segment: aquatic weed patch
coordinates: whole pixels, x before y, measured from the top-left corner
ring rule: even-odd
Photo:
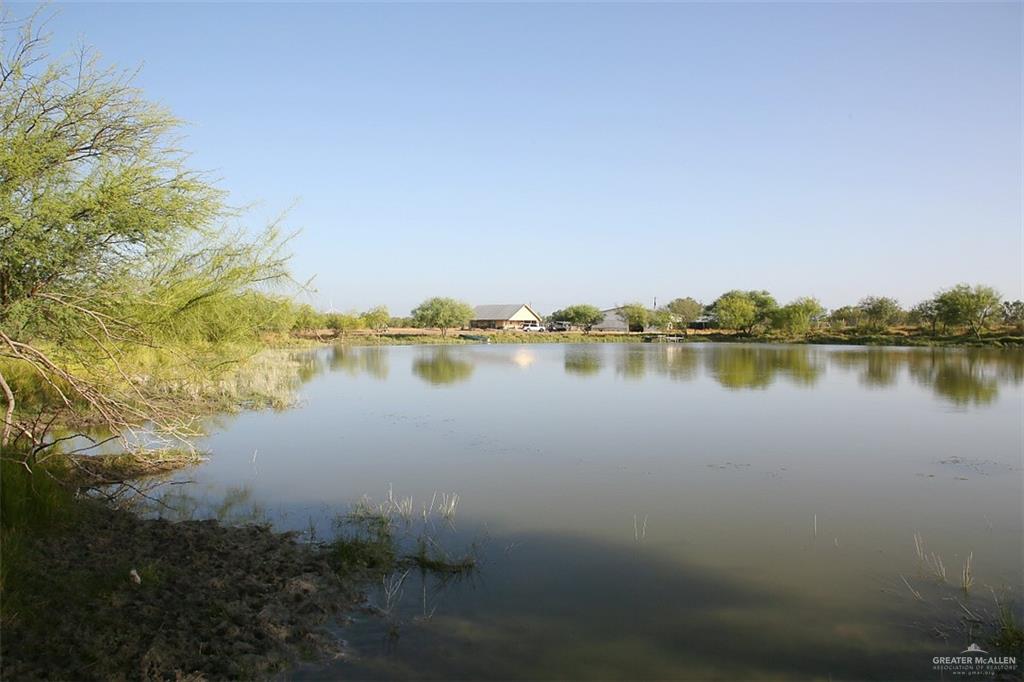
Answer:
[[[911,596],[922,611],[922,620],[914,624],[938,639],[967,646],[983,642],[1000,655],[1016,657],[1018,662],[1024,661],[1024,632],[1019,624],[1020,604],[1011,587],[997,587],[979,581],[976,573],[974,551],[966,552],[956,566],[947,568],[947,564],[938,553],[928,549],[922,536],[916,532],[913,537],[914,549],[918,563],[917,577],[910,579],[903,575],[898,576],[907,590],[897,590]]]
[[[381,504],[374,504],[365,498],[356,503],[349,512],[335,519],[336,538],[327,544],[327,553],[335,569],[343,575],[374,579],[402,569],[416,568],[423,572],[440,576],[467,575],[477,567],[477,559],[472,551],[453,556],[439,543],[437,536],[447,528],[452,528],[460,496],[453,493],[434,494],[429,504],[422,505],[417,511],[411,497],[396,499],[390,489],[387,498]]]

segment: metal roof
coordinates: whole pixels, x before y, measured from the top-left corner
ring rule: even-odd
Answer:
[[[600,322],[594,325],[592,329],[605,330],[615,329],[616,330],[623,329],[628,331],[629,326],[627,321],[622,312],[623,307],[612,308],[601,311],[604,315]]]
[[[521,308],[525,307],[540,320],[542,318],[526,304],[520,303],[518,304],[497,304],[476,306],[474,309],[474,320],[483,320],[487,321],[498,320],[510,320]]]

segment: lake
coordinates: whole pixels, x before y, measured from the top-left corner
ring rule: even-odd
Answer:
[[[1019,600],[1022,581],[1022,412],[1024,352],[998,349],[916,349],[690,343],[332,347],[301,354],[300,402],[294,409],[243,413],[218,420],[202,445],[212,456],[164,497],[182,515],[238,521],[261,519],[327,539],[337,531],[335,520],[360,500],[408,499],[418,511],[443,495],[459,495],[453,522],[433,526],[438,546],[478,557],[478,570],[468,577],[447,580],[413,573],[370,588],[370,601],[389,615],[358,614],[338,632],[353,648],[354,655],[325,669],[301,668],[291,677],[374,679],[938,679],[931,659],[961,653],[973,635],[959,630],[960,608],[991,612],[994,600]],[[975,584],[966,594],[958,587],[969,555]],[[936,576],[940,559],[948,574],[944,584]]]

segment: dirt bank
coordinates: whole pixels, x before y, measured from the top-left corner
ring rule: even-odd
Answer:
[[[263,526],[225,527],[213,521],[171,522],[141,519],[130,513],[86,502],[91,508],[63,532],[28,541],[18,552],[20,585],[11,585],[4,607],[1,672],[2,679],[145,680],[168,679],[202,680],[263,678],[296,662],[322,660],[343,655],[342,645],[322,628],[328,618],[360,603],[358,589],[342,584],[321,551],[298,542],[293,535],[276,533]]]

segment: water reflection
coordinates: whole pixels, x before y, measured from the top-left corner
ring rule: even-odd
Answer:
[[[652,366],[657,373],[678,381],[690,381],[697,377],[700,359],[699,351],[691,345],[671,345],[658,348],[657,352],[652,354]]]
[[[950,400],[958,405],[965,405],[969,404],[980,405],[991,403],[996,397],[998,393],[997,385],[995,380],[976,377],[955,367],[944,367],[935,374],[932,385],[937,395]]]
[[[663,376],[676,381],[693,381],[704,375],[729,390],[764,390],[781,378],[794,385],[810,387],[818,383],[828,367],[855,374],[859,383],[866,388],[891,389],[905,379],[931,390],[938,397],[958,407],[983,406],[996,401],[1001,385],[1020,385],[1024,380],[1024,351],[1016,349],[982,349],[789,346],[689,343],[685,344],[618,344],[568,345],[557,347],[564,373],[580,377],[597,377],[611,361],[616,376],[636,382],[648,376]],[[339,344],[324,352],[289,352],[285,355],[262,358],[247,375],[259,377],[261,392],[283,391],[262,386],[283,385],[291,392],[327,371],[366,376],[383,381],[389,379],[391,347],[383,346],[352,347]],[[470,347],[419,347],[411,364],[412,374],[432,385],[441,386],[467,381],[478,367],[515,367],[528,371],[549,356],[552,347]]]
[[[464,359],[465,355],[454,352],[448,348],[441,347],[433,349],[426,354],[416,358],[413,362],[412,371],[416,376],[433,385],[448,385],[468,380],[473,373],[475,367],[473,363]]]
[[[296,363],[297,381],[301,384],[307,383],[324,371],[323,363],[317,355],[308,353],[297,352],[289,354],[290,359]]]
[[[904,372],[917,384],[931,389],[935,395],[959,406],[982,406],[994,402],[998,396],[1000,384],[1019,385],[1024,378],[1024,354],[1016,350],[972,349],[896,349],[870,348],[864,349],[833,351],[829,357],[834,365],[845,370],[858,372],[861,384],[869,387],[888,388],[896,385]]]
[[[600,372],[603,365],[602,353],[600,348],[567,346],[564,351],[564,369],[566,373],[581,376],[591,376]]]
[[[634,380],[638,380],[643,379],[647,371],[647,362],[649,355],[649,349],[643,345],[618,345],[616,360],[616,373],[627,379]]]
[[[168,480],[169,487],[164,489],[159,496],[149,496],[139,499],[136,508],[140,513],[174,521],[183,521],[197,519],[216,519],[222,523],[232,525],[269,522],[270,518],[264,504],[255,498],[250,484],[230,485],[222,489],[201,491],[195,487],[175,484],[173,480]]]
[[[896,384],[903,366],[903,357],[907,354],[902,352],[883,349],[858,349],[854,350],[841,350],[833,352],[830,360],[838,367],[859,373],[859,380],[862,385],[871,388],[886,388]]]
[[[609,347],[567,345],[561,350],[564,373],[591,378],[602,373],[607,353],[613,354],[615,374],[627,380],[638,381],[650,375],[667,377],[676,381],[694,381],[703,373],[724,388],[732,390],[764,390],[781,378],[797,386],[812,387],[821,380],[828,366],[857,375],[859,383],[864,387],[888,389],[897,386],[904,377],[918,385],[931,389],[935,395],[958,406],[985,405],[997,400],[1000,384],[1019,385],[1024,379],[1024,352],[1016,350],[979,349],[834,348],[814,346],[782,346],[726,344],[634,344]]]
[[[734,349],[713,348],[706,351],[705,364],[709,373],[721,386],[731,389],[760,389],[769,386],[773,380],[773,375],[765,359],[765,355],[757,349],[738,347]]]
[[[710,374],[722,386],[729,389],[762,389],[771,385],[779,374],[801,385],[813,385],[819,378],[823,368],[819,358],[803,347],[772,347],[766,348],[747,346],[728,347],[714,346],[705,350],[705,364]]]
[[[343,371],[353,376],[365,373],[374,378],[382,380],[387,379],[389,370],[388,357],[388,348],[378,346],[356,347],[337,345],[332,348],[330,360],[330,370],[335,371]]]

